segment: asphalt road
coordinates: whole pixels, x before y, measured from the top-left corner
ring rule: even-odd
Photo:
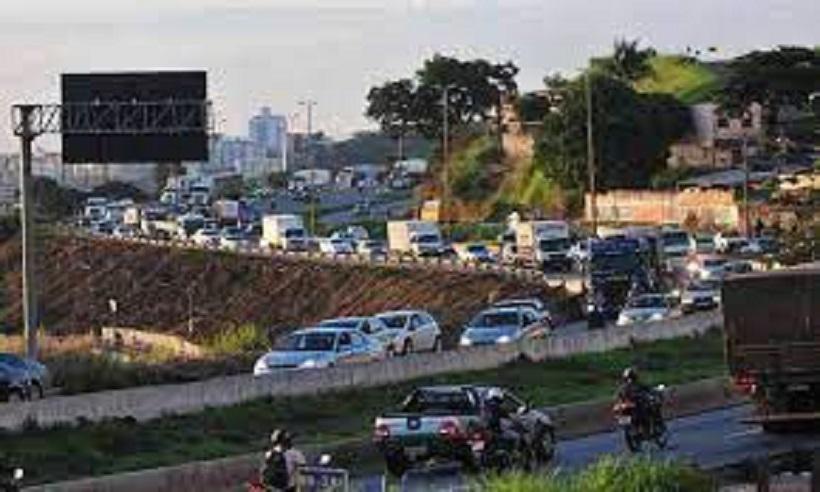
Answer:
[[[715,469],[799,450],[804,451],[820,449],[820,436],[810,434],[776,435],[763,433],[761,427],[742,423],[742,418],[752,415],[752,407],[748,405],[730,407],[670,421],[671,436],[667,449],[661,451],[651,447],[646,452],[654,456],[690,463],[704,469]],[[554,466],[567,471],[585,466],[607,455],[621,455],[627,452],[621,432],[608,432],[573,440],[560,442]],[[402,482],[402,490],[452,490],[468,484],[469,479],[461,474],[457,467],[444,466],[426,470],[418,470],[407,475]],[[381,477],[369,476],[355,481],[355,490],[375,490],[374,486],[381,482]]]

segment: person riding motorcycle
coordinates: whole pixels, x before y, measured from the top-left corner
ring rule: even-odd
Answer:
[[[488,392],[485,400],[483,420],[486,428],[491,434],[494,439],[499,439],[505,442],[519,444],[524,441],[523,431],[520,425],[510,413],[503,407],[504,395],[503,390],[496,388],[491,388]]]
[[[622,374],[622,382],[617,394],[617,399],[620,401],[629,402],[635,405],[635,418],[638,425],[643,426],[649,423],[653,417],[653,409],[651,403],[651,389],[647,386],[641,383],[638,373],[634,368],[630,367],[624,370]]]
[[[292,436],[284,429],[276,429],[271,436],[271,449],[266,453],[264,463],[260,475],[266,490],[278,490],[289,492],[297,490],[297,472],[299,467],[306,465],[304,454],[293,448]]]

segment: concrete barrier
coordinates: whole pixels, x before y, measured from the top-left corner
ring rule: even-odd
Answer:
[[[180,492],[236,490],[238,485],[254,477],[261,462],[262,451],[215,460],[194,462],[181,465],[85,479],[26,488],[23,492]],[[742,403],[742,399],[730,393],[727,379],[715,378],[673,387],[668,390],[664,413],[667,418],[675,418]],[[611,413],[612,400],[607,399],[553,407],[545,409],[557,426],[557,437],[563,440],[613,430],[614,425]],[[358,462],[370,463],[378,458],[375,448],[368,440],[353,440],[342,443],[320,446],[309,446],[304,450],[309,456],[327,451],[336,457],[354,455]]]
[[[665,322],[584,332],[579,334],[552,336],[544,339],[500,346],[488,346],[448,352],[420,354],[365,364],[339,366],[321,370],[285,371],[262,378],[240,375],[182,384],[151,386],[95,393],[66,396],[0,406],[0,429],[17,430],[32,422],[45,427],[60,424],[72,424],[80,420],[98,421],[108,418],[130,417],[142,422],[168,414],[181,414],[197,412],[207,407],[228,406],[265,397],[310,395],[353,388],[381,386],[445,373],[477,371],[499,367],[521,357],[536,361],[604,351],[627,347],[637,342],[672,338],[700,333],[721,323],[720,313],[705,313]]]

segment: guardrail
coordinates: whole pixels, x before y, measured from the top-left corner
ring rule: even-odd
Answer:
[[[435,257],[402,256],[394,255],[364,257],[357,254],[341,255],[310,251],[288,251],[256,245],[242,247],[235,250],[221,247],[217,245],[199,245],[190,240],[173,239],[167,240],[140,237],[130,238],[118,238],[111,236],[95,235],[66,226],[62,231],[73,236],[103,242],[114,242],[146,245],[156,247],[172,248],[199,251],[222,252],[257,257],[313,261],[328,264],[367,265],[400,268],[424,268],[453,271],[497,273],[512,278],[546,283],[552,287],[562,287],[573,293],[582,292],[586,277],[578,273],[545,273],[534,269],[496,263],[465,262],[458,259]]]
[[[673,338],[700,333],[723,322],[720,313],[711,312],[645,325],[612,328],[575,334],[550,336],[546,339],[523,341],[515,344],[481,347],[438,353],[419,354],[358,365],[348,365],[319,370],[286,371],[259,378],[248,375],[231,376],[184,384],[152,386],[60,397],[0,406],[0,428],[16,430],[33,423],[43,426],[74,423],[80,420],[92,421],[128,417],[144,421],[170,414],[196,413],[208,407],[228,406],[266,397],[292,397],[358,388],[382,386],[446,373],[476,371],[499,367],[523,356],[535,361],[628,347],[637,342]]]

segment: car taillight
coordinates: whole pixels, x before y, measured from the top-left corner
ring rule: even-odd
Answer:
[[[374,440],[384,440],[390,438],[390,430],[388,426],[384,424],[376,426],[374,433]]]
[[[463,437],[461,430],[457,422],[450,420],[446,420],[441,423],[439,429],[439,435],[445,439],[450,440],[457,440]]]
[[[755,392],[757,386],[757,382],[755,377],[745,372],[739,372],[734,378],[733,382],[735,387],[740,391],[747,394],[751,394]]]

